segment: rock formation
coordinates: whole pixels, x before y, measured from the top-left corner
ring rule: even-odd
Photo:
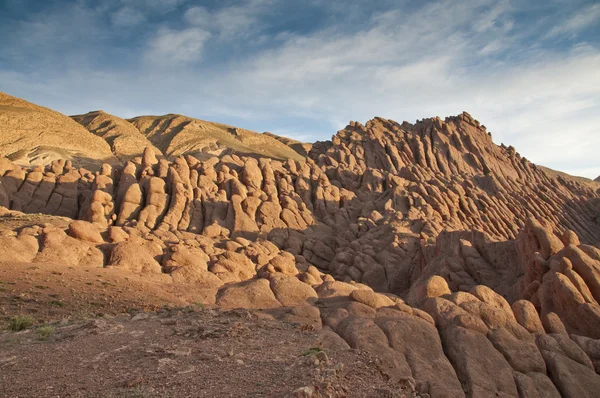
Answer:
[[[23,248],[11,261],[53,261],[64,257],[69,265],[95,264],[168,279],[186,289],[203,289],[209,303],[225,308],[263,309],[277,318],[331,331],[350,347],[368,351],[382,359],[382,369],[391,379],[411,381],[419,393],[437,397],[594,397],[600,387],[600,253],[599,190],[563,175],[552,175],[520,156],[512,147],[496,146],[484,126],[465,113],[455,117],[426,119],[412,124],[377,118],[364,125],[353,122],[327,142],[314,143],[305,161],[227,154],[219,158],[194,157],[173,140],[170,131],[184,130],[193,123],[176,116],[131,121],[163,154],[176,157],[171,161],[156,158],[151,148],[119,167],[107,165],[95,173],[58,160],[45,167],[22,168],[5,160],[0,163],[0,204],[15,211],[62,215],[75,219],[66,231],[42,226],[1,235],[0,245]]]

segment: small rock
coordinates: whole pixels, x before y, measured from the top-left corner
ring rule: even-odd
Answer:
[[[136,315],[132,318],[132,321],[136,321],[145,320],[149,318],[149,315],[145,313],[140,313]]]
[[[315,397],[315,391],[313,387],[311,387],[305,386],[307,387],[303,387],[299,388],[293,392],[290,396],[290,398],[311,398]]]
[[[321,362],[328,363],[329,361],[327,354],[323,351],[320,351],[315,354],[315,358]]]

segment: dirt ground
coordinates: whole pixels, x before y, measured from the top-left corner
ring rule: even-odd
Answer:
[[[316,331],[299,325],[270,320],[267,314],[242,310],[224,312],[199,306],[195,308],[166,309],[151,313],[124,314],[70,322],[62,321],[43,328],[35,327],[19,332],[0,332],[0,397],[293,397],[391,397],[414,396],[409,385],[391,385],[381,373],[378,359],[364,352],[350,349],[326,331]],[[302,395],[297,389],[311,387],[300,391],[308,392],[313,388],[312,395]]]
[[[115,314],[136,310],[156,310],[166,305],[181,306],[192,305],[196,303],[206,303],[206,297],[201,289],[188,289],[184,286],[171,284],[167,275],[161,275],[157,278],[142,277],[132,273],[112,268],[68,267],[60,264],[38,263],[26,263],[14,264],[0,263],[0,328],[4,327],[12,316],[19,315],[31,316],[39,324],[50,321]]]

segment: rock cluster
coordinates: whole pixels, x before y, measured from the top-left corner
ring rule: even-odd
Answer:
[[[600,248],[600,191],[562,175],[552,176],[520,156],[512,147],[494,145],[488,132],[465,112],[457,117],[426,119],[413,125],[377,118],[364,125],[353,122],[327,142],[314,144],[305,161],[281,160],[232,155],[202,160],[189,155],[159,160],[151,147],[119,168],[105,164],[98,173],[75,167],[69,162],[57,161],[44,168],[23,169],[3,159],[0,163],[0,205],[15,211],[62,215],[73,219],[67,231],[41,226],[0,235],[0,246],[20,248],[7,259],[14,262],[58,261],[118,268],[178,283],[182,289],[199,289],[209,303],[225,308],[265,309],[277,318],[325,329],[342,345],[369,351],[381,358],[388,376],[413,383],[419,393],[437,397],[593,397],[600,385]]]

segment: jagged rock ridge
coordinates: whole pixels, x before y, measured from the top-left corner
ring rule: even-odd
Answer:
[[[457,117],[425,119],[413,125],[377,118],[365,124],[352,123],[327,142],[314,144],[305,162],[233,155],[202,160],[190,155],[177,157],[173,162],[157,158],[151,148],[122,167],[104,166],[99,173],[73,168],[70,162],[55,161],[49,166],[25,170],[5,160],[1,166],[0,205],[19,211],[62,215],[75,219],[67,230],[41,226],[2,235],[0,245],[20,248],[12,261],[63,261],[71,266],[90,263],[168,279],[186,288],[204,289],[206,301],[227,308],[241,307],[271,309],[278,318],[304,322],[330,331],[350,347],[368,350],[382,358],[386,374],[393,378],[413,380],[419,391],[433,397],[486,396],[524,397],[593,396],[599,386],[600,258],[599,192],[588,185],[560,176],[551,176],[508,147],[494,145],[485,128],[465,112]]]

